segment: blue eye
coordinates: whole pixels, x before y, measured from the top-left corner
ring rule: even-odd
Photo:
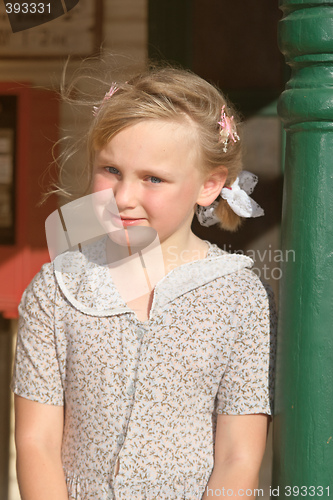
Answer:
[[[150,178],[152,183],[159,183],[163,182],[162,180],[156,177],[152,176]]]
[[[110,173],[114,174],[118,174],[120,172],[114,167],[105,167],[106,170]]]

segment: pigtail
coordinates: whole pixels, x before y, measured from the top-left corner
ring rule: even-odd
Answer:
[[[233,232],[237,231],[243,222],[243,218],[239,216],[231,209],[226,200],[219,198],[219,203],[215,209],[215,213],[219,220],[218,224],[221,229]]]

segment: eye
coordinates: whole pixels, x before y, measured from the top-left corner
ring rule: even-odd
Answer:
[[[151,183],[159,183],[164,182],[159,178],[154,176],[150,176]]]
[[[119,171],[114,167],[105,167],[105,170],[110,173],[115,174],[119,174]]]

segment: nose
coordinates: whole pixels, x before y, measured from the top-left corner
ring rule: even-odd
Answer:
[[[119,181],[113,189],[114,191],[114,198],[116,202],[118,209],[120,213],[128,209],[132,209],[137,206],[137,202],[138,186],[136,186],[135,182]]]

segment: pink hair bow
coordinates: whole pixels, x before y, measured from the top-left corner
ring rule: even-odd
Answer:
[[[228,117],[225,111],[225,105],[223,105],[221,111],[221,118],[218,123],[220,126],[220,141],[222,141],[224,145],[223,150],[225,152],[227,152],[227,148],[229,137],[234,143],[241,139],[237,133],[236,126],[234,122],[234,117]]]
[[[106,101],[112,97],[115,92],[117,92],[118,88],[116,83],[112,83],[112,84],[108,92],[107,91],[100,106],[93,106],[93,115],[96,116],[98,112],[98,111],[105,101]]]

